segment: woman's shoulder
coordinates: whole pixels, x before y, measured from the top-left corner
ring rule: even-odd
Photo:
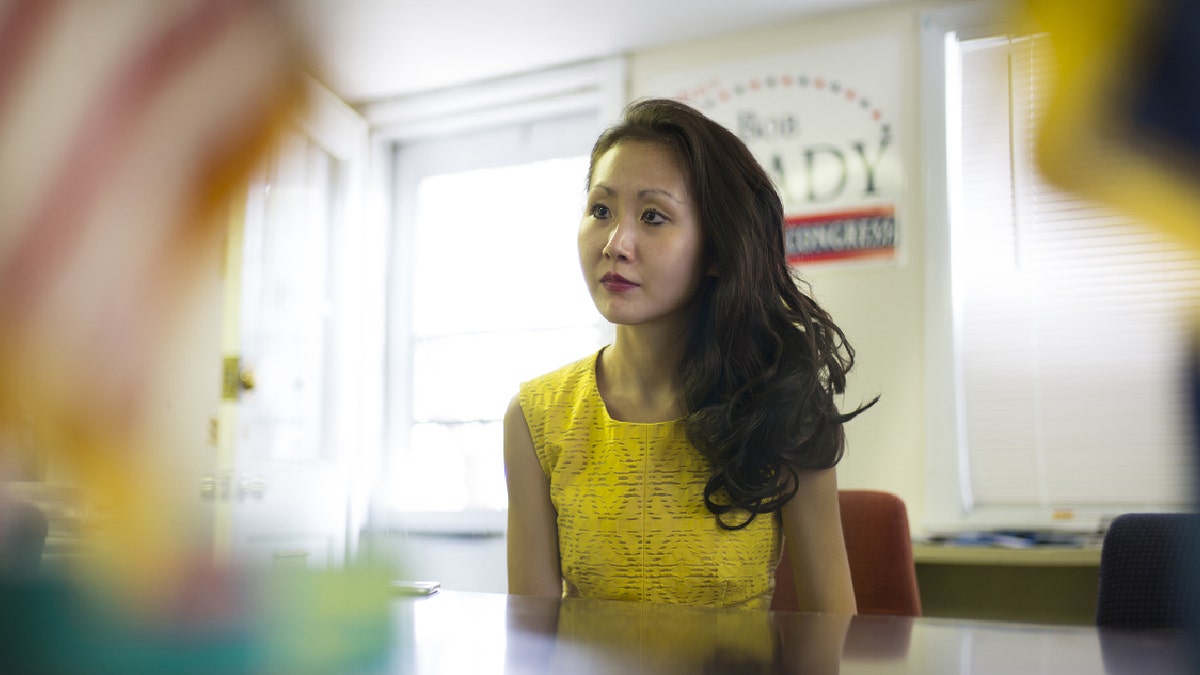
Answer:
[[[517,400],[531,433],[535,439],[540,438],[552,420],[573,419],[582,409],[590,408],[589,400],[598,399],[594,382],[594,368],[597,354],[593,354],[522,383],[517,396]]]
[[[533,378],[522,383],[520,387],[522,392],[537,392],[560,391],[572,389],[586,383],[590,377],[594,377],[596,359],[599,351],[567,364],[556,369]]]

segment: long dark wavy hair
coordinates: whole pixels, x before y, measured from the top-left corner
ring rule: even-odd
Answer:
[[[704,233],[707,263],[714,263],[718,276],[707,278],[698,292],[677,375],[685,413],[687,437],[708,462],[712,473],[704,489],[704,502],[722,528],[734,530],[746,527],[760,514],[775,513],[797,493],[798,471],[833,467],[841,460],[846,442],[842,425],[876,402],[877,398],[850,412],[840,413],[833,399],[844,392],[846,377],[854,362],[854,352],[842,331],[806,291],[787,263],[784,246],[782,202],[771,179],[739,138],[695,109],[671,99],[645,99],[628,106],[621,121],[602,134],[593,147],[588,182],[599,158],[621,141],[653,142],[670,149],[686,176]]]

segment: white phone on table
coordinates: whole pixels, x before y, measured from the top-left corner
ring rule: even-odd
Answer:
[[[434,594],[440,590],[440,583],[435,581],[404,581],[396,580],[391,583],[393,593],[397,595],[414,596],[426,596]]]

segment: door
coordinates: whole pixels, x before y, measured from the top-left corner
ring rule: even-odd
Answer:
[[[368,487],[361,471],[376,448],[369,431],[366,326],[369,263],[361,204],[366,141],[365,123],[339,101],[314,85],[311,109],[286,135],[247,190],[244,210],[234,211],[227,243],[223,353],[223,384],[217,469],[209,487],[215,506],[215,544],[217,559],[255,566],[287,564],[315,567],[341,567],[354,552]]]

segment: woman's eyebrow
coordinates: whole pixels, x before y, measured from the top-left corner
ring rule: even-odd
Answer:
[[[683,201],[678,198],[670,192],[661,188],[649,188],[638,191],[638,197],[642,199],[651,194],[660,194],[679,204],[683,204]]]
[[[644,199],[648,196],[653,194],[662,195],[679,204],[685,203],[669,191],[662,188],[646,188],[639,191],[637,195],[639,199]],[[610,197],[616,197],[616,191],[607,185],[603,184],[596,184],[591,187],[604,191]]]

